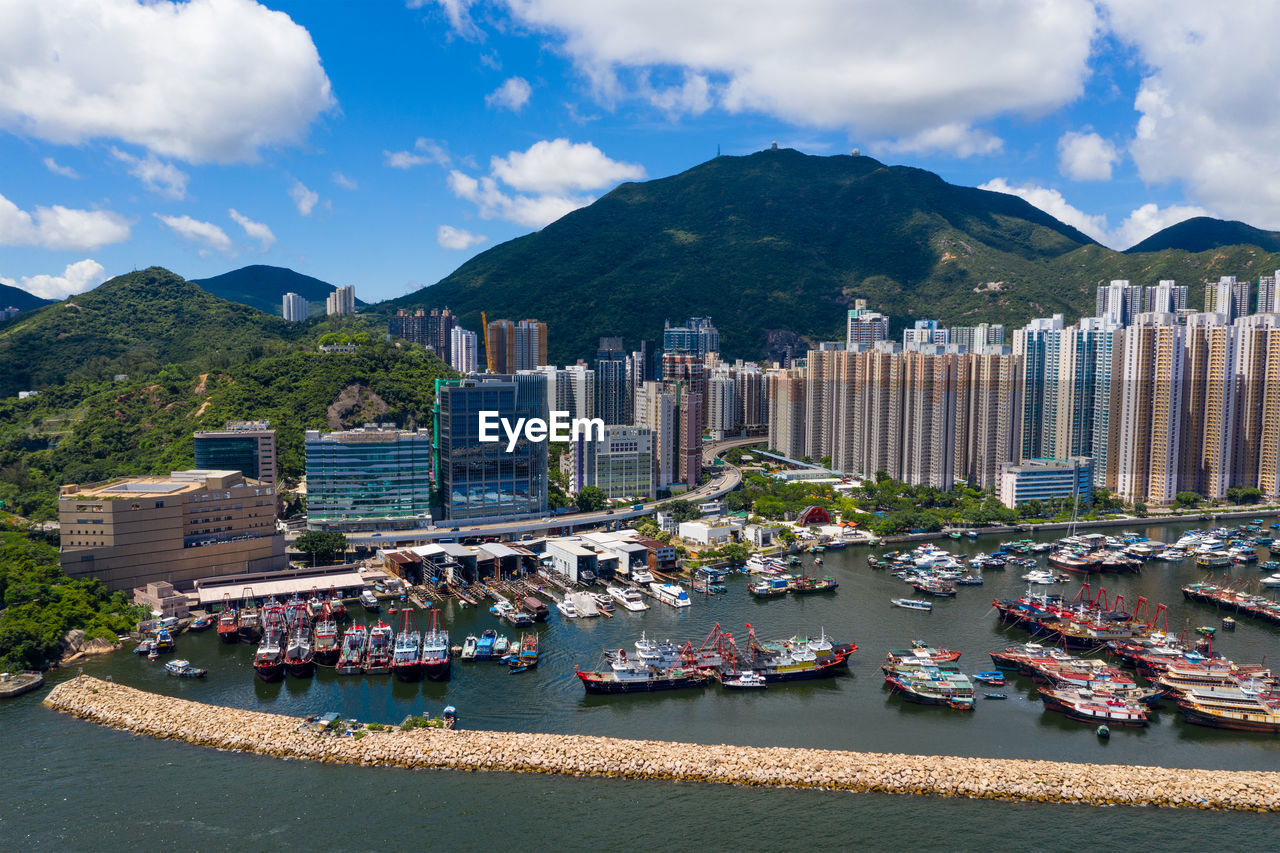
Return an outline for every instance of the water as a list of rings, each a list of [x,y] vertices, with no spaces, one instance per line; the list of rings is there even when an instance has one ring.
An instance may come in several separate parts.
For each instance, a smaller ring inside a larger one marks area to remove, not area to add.
[[[999,624],[989,601],[1025,591],[1019,570],[987,571],[984,587],[961,587],[956,600],[936,600],[933,613],[907,612],[887,603],[913,591],[886,571],[868,569],[864,547],[825,553],[823,570],[842,582],[837,594],[756,602],[740,578],[730,578],[728,595],[702,597],[680,612],[653,602],[649,611],[567,623],[555,612],[539,630],[542,655],[538,669],[514,677],[496,663],[455,663],[451,683],[402,684],[390,678],[339,677],[322,669],[315,679],[267,685],[253,677],[250,646],[221,646],[213,632],[179,637],[179,655],[212,672],[207,682],[169,679],[158,665],[124,652],[84,664],[84,672],[146,689],[207,702],[299,716],[333,710],[366,721],[396,723],[406,715],[457,705],[468,728],[580,733],[690,741],[1242,769],[1280,768],[1280,739],[1188,726],[1166,702],[1148,729],[1117,729],[1101,743],[1091,727],[1044,711],[1028,679],[1011,680],[1006,702],[983,702],[971,713],[906,704],[883,688],[879,667],[886,650],[918,639],[961,650],[966,671],[991,668],[985,652],[1028,635]],[[925,798],[755,790],[678,784],[324,766],[221,753],[113,732],[41,708],[42,691],[0,705],[9,783],[0,794],[0,838],[69,849],[116,849],[179,839],[211,849],[284,845],[326,850],[349,846],[349,836],[334,827],[359,827],[359,847],[422,841],[462,850],[507,845],[576,849],[662,845],[670,849],[805,847],[971,849],[989,842],[993,825],[1028,849],[1061,849],[1065,834],[1104,814],[1109,842],[1163,843],[1172,850],[1229,825],[1235,845],[1274,840],[1275,818],[1144,809],[1094,809]],[[741,639],[749,621],[763,640],[819,631],[860,646],[848,676],[745,694],[716,688],[648,696],[586,697],[572,669],[598,667],[605,647],[630,646],[639,635],[699,642],[717,621]],[[1192,565],[1150,562],[1140,576],[1104,577],[1108,591],[1170,604],[1170,628],[1218,623],[1219,612],[1182,601],[1179,586],[1202,573]],[[1241,620],[1235,633],[1218,632],[1218,648],[1239,661],[1275,659],[1280,629]],[[449,604],[444,613],[455,644],[489,626],[510,633],[484,610]],[[997,538],[939,544],[965,554],[994,550]],[[1171,542],[1182,527],[1152,527],[1145,535]],[[1240,579],[1261,576],[1256,566],[1231,570]],[[1038,588],[1074,593],[1075,585]]]

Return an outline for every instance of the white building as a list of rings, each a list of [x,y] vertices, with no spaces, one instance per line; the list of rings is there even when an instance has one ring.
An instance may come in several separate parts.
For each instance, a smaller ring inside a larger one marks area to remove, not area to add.
[[[354,286],[348,285],[337,288],[326,297],[326,315],[338,315],[354,313],[355,307]]]
[[[467,376],[478,372],[478,335],[455,325],[450,332],[450,359],[452,368]]]
[[[299,294],[292,292],[284,294],[282,309],[283,318],[290,322],[301,322],[309,319],[310,309],[309,302]]]
[[[743,529],[743,524],[739,521],[725,518],[683,522],[678,525],[678,535],[683,539],[703,545],[721,545],[732,541],[734,534]]]

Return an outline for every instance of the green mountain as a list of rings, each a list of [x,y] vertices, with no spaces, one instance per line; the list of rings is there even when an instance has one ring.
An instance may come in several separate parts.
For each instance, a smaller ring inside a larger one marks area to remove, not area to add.
[[[325,299],[337,286],[287,268],[263,265],[252,265],[205,279],[190,281],[211,294],[223,299],[252,307],[269,314],[282,316],[282,301],[284,294],[291,292],[297,293],[310,302],[313,313],[323,313]]]
[[[12,307],[25,311],[29,311],[44,305],[49,304],[53,301],[36,296],[21,289],[0,283],[0,309]]]
[[[1259,247],[1270,253],[1280,252],[1280,232],[1262,230],[1239,221],[1228,221],[1205,217],[1195,217],[1165,228],[1126,250],[1126,254],[1150,253],[1173,249],[1194,253],[1204,252],[1222,247],[1250,245]]]
[[[726,355],[753,357],[773,353],[797,334],[810,341],[843,339],[846,309],[859,297],[891,317],[896,330],[926,316],[959,326],[986,321],[1016,324],[1060,311],[1073,319],[1093,310],[1096,285],[1117,277],[1143,282],[1170,277],[1190,283],[1227,274],[1249,277],[1279,267],[1263,249],[1243,245],[1196,254],[1175,251],[1130,255],[1112,251],[1015,196],[948,184],[935,174],[911,167],[889,166],[865,156],[816,157],[785,149],[714,159],[672,177],[625,185],[536,232],[493,247],[472,259],[437,284],[377,306],[376,311],[449,306],[469,329],[479,329],[481,310],[491,319],[536,317],[550,324],[550,358],[558,364],[593,355],[598,335],[660,339],[663,321],[709,314],[717,325]]]
[[[109,379],[115,374],[141,374],[151,372],[163,365],[184,362],[218,368],[267,354],[303,333],[299,325],[218,298],[163,268],[154,267],[113,278],[91,291],[17,317],[0,327],[0,397],[12,396],[21,390],[42,389],[69,381]]]

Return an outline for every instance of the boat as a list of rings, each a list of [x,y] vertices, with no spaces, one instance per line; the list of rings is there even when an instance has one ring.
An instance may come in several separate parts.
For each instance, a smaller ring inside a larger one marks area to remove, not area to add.
[[[414,682],[422,680],[424,670],[422,634],[417,630],[415,611],[413,607],[406,607],[401,610],[401,624],[393,645],[391,668],[394,675],[402,681]]]
[[[573,600],[566,596],[566,597],[556,603],[556,607],[566,619],[574,619],[579,618],[579,613]]]
[[[538,652],[539,648],[537,635],[531,631],[522,635],[519,651],[511,662],[511,673],[515,674],[523,672],[536,667],[538,662]]]
[[[1224,630],[1231,631],[1235,630],[1237,623],[1232,617],[1222,617],[1221,623]]]
[[[368,636],[365,626],[355,622],[344,631],[336,670],[338,675],[351,675],[360,674]]]
[[[1177,705],[1187,722],[1209,727],[1274,734],[1280,734],[1280,697],[1269,691],[1264,691],[1248,684],[1242,683],[1235,687],[1205,688],[1195,688],[1177,700]]]
[[[651,593],[661,602],[677,608],[688,607],[691,603],[687,593],[679,584],[650,582]]]
[[[642,586],[651,583],[655,580],[654,576],[648,571],[644,569],[633,569],[631,575],[631,579],[634,583]]]
[[[984,585],[984,580],[981,575],[965,575],[954,580],[953,582],[958,585]]]
[[[359,596],[360,604],[369,612],[378,612],[380,609],[380,604],[374,592],[368,589],[363,589]]]
[[[1061,713],[1071,719],[1083,722],[1098,722],[1114,725],[1141,727],[1149,724],[1148,710],[1143,703],[1118,697],[1110,691],[1088,687],[1072,688],[1039,687],[1038,691],[1046,709]]]
[[[780,576],[763,578],[756,583],[749,585],[748,590],[753,597],[763,599],[772,599],[785,597],[790,590],[791,580],[791,575]]]
[[[549,609],[545,603],[539,599],[533,596],[525,596],[520,599],[520,606],[522,610],[530,615],[535,622],[545,622],[549,614]]]
[[[328,594],[327,601],[328,612],[330,618],[339,623],[346,621],[350,616],[343,598],[337,592],[336,588],[331,586]]]
[[[1021,579],[1031,584],[1048,585],[1054,584],[1058,582],[1057,578],[1052,572],[1037,569],[1022,575]]]
[[[675,666],[658,666],[634,657],[628,657],[623,649],[609,659],[609,669],[602,671],[584,671],[575,667],[575,672],[587,693],[601,695],[647,692],[654,692],[705,687],[710,677],[710,670],[697,667],[691,649],[684,653]]]
[[[504,598],[499,597],[498,601],[489,607],[489,612],[500,619],[506,618],[510,613],[514,612],[514,607],[509,601]]]
[[[592,598],[600,612],[608,614],[612,614],[615,609],[614,603],[612,597],[606,593],[594,593]]]
[[[154,641],[150,639],[143,639],[133,650],[136,655],[149,655],[153,648]]]
[[[510,652],[510,640],[504,635],[498,635],[494,641],[492,656],[499,659],[504,657]]]
[[[188,660],[182,659],[177,659],[165,663],[165,670],[170,676],[182,678],[204,678],[209,674],[207,669],[192,666]]]
[[[257,604],[251,587],[245,587],[242,592],[241,605],[237,612],[237,626],[240,641],[252,644],[257,642],[263,637],[264,623],[264,617]],[[274,601],[270,602],[274,607]]]
[[[338,661],[341,649],[337,623],[325,611],[325,615],[321,622],[316,625],[314,636],[314,653],[316,663],[325,666],[334,666]]]
[[[947,581],[934,577],[923,577],[912,581],[912,585],[917,591],[938,597],[955,597],[957,593],[955,585]]]
[[[1259,583],[1263,586],[1268,587],[1280,587],[1280,571],[1264,578],[1260,579]]]
[[[204,616],[192,621],[188,627],[189,631],[198,633],[209,629],[215,624],[215,620],[213,616]]]
[[[238,613],[231,602],[230,593],[224,593],[218,621],[217,634],[220,641],[231,645],[240,641],[238,619]]]
[[[476,657],[476,652],[478,644],[478,638],[474,635],[468,635],[464,640],[461,648],[460,657],[461,660],[474,660]]]
[[[702,667],[718,662],[718,672],[721,677],[736,677],[744,671],[753,671],[760,675],[769,683],[805,680],[829,677],[848,667],[848,657],[858,649],[854,643],[835,644],[823,632],[817,637],[793,637],[785,641],[761,642],[756,639],[754,628],[747,624],[747,647],[740,652],[730,636],[723,635],[712,660],[704,660],[690,656],[694,654],[690,644],[686,644],[681,662],[692,660]]]
[[[284,675],[285,642],[288,636],[281,611],[276,607],[264,613],[264,625],[261,638],[254,656],[253,666],[258,677],[267,682],[280,681]]]
[[[607,591],[611,597],[629,611],[641,611],[646,610],[650,607],[644,600],[640,592],[634,588],[628,587],[608,586]]]
[[[307,600],[306,605],[308,614],[312,620],[317,620],[324,615],[326,609],[327,599],[321,596],[317,588],[313,587],[311,594]]]
[[[992,692],[983,692],[983,699],[994,700],[1005,700],[1008,698],[1006,693]]]
[[[285,667],[290,675],[303,678],[313,676],[315,669],[315,660],[310,621],[304,605],[303,609],[295,609],[295,618],[290,630],[285,655]]]
[[[364,673],[368,675],[382,675],[389,674],[391,670],[392,650],[394,639],[394,633],[390,625],[380,620],[369,631],[363,666]]]
[[[767,687],[767,682],[764,676],[754,671],[744,671],[734,677],[728,678],[722,678],[721,683],[725,688],[742,690],[757,689],[763,689]]]
[[[1006,678],[1003,672],[998,670],[992,671],[982,671],[974,674],[970,677],[976,681],[993,686],[1003,686],[1006,682]]]
[[[1224,568],[1230,566],[1231,562],[1231,558],[1228,553],[1221,551],[1210,551],[1196,556],[1195,563],[1199,568]]]
[[[171,633],[167,628],[161,627],[156,630],[152,647],[152,651],[158,654],[165,653],[170,653],[176,650],[176,644]]]
[[[955,670],[932,663],[903,663],[893,665],[885,675],[885,680],[890,689],[909,702],[928,705],[944,705],[961,710],[972,710],[974,706],[974,687],[968,676]]]
[[[829,576],[817,577],[813,575],[802,575],[792,581],[790,591],[796,595],[814,594],[828,592],[834,592],[839,586],[838,581],[833,577]]]
[[[497,632],[493,629],[485,629],[482,633],[476,646],[475,655],[475,660],[490,660],[494,655],[494,645],[497,638]]]
[[[922,611],[932,611],[933,605],[929,602],[920,600],[899,598],[894,598],[890,600],[893,605],[901,608]]]
[[[451,673],[451,651],[448,631],[441,625],[440,610],[434,608],[429,611],[430,615],[430,629],[423,635],[422,660],[427,678],[436,681],[448,681]]]

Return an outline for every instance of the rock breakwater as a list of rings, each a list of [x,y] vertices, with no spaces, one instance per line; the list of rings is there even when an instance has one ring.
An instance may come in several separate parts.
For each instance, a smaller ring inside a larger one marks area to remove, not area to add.
[[[44,704],[71,715],[136,734],[271,756],[335,763],[474,771],[501,771],[643,779],[660,779],[756,786],[919,794],[1026,801],[1160,806],[1280,812],[1280,772],[1220,771],[1021,760],[904,755],[811,749],[712,745],[588,736],[431,729],[369,731],[359,738],[321,734],[300,726],[297,718],[198,703],[147,692],[83,675],[55,687]]]

